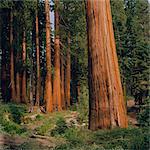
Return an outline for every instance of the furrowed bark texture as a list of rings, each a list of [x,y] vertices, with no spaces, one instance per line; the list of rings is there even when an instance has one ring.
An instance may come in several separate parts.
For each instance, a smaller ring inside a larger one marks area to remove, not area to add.
[[[62,109],[64,109],[65,111],[66,107],[65,97],[64,86],[64,59],[62,54],[61,59],[61,97],[62,105]]]
[[[52,92],[52,87],[51,72],[51,45],[50,41],[51,43],[50,38],[50,11],[49,0],[45,0],[45,5],[46,21],[46,69],[47,71],[45,85],[45,96],[44,96],[46,103],[46,110],[47,112],[51,112],[53,111],[53,107]]]
[[[40,57],[39,42],[39,29],[38,14],[38,0],[37,2],[36,17],[36,52],[37,66],[37,78],[36,93],[36,105],[39,106],[40,98],[40,94],[41,88],[40,87],[41,83],[40,85],[41,80],[40,73]]]
[[[89,128],[93,130],[100,128],[112,128],[117,126],[122,127],[127,127],[128,125],[126,111],[124,102],[122,89],[119,70],[115,44],[113,28],[112,23],[112,19],[110,5],[110,0],[87,0],[86,6],[87,14],[88,39],[89,61],[89,99],[90,97],[89,106]]]
[[[10,82],[11,86],[10,85],[11,89],[11,101],[15,101],[16,99],[15,85],[14,74],[14,57],[13,42],[13,15],[11,11],[10,13],[10,78],[11,84]]]
[[[26,100],[26,69],[23,69],[22,80],[22,101],[23,103],[27,103]],[[23,63],[25,66],[26,60],[26,36],[25,31],[23,31],[23,35],[22,50],[22,57]]]
[[[71,66],[70,51],[70,42],[71,44],[70,37],[70,32],[68,35],[68,46],[67,50],[66,63],[66,74],[65,78],[66,76],[65,82],[66,86],[65,84],[65,92],[66,96],[65,96],[67,104],[68,109],[70,106],[70,86],[71,72],[71,67],[69,66]]]
[[[20,68],[17,68],[16,77],[16,102],[19,103],[21,99],[20,92],[21,94],[20,87],[20,74],[18,69]],[[17,63],[19,61],[20,57],[19,56],[19,52],[17,52]]]
[[[56,31],[55,36],[55,52],[54,67],[54,77],[53,92],[54,107],[55,111],[57,109],[59,111],[63,110],[62,109],[61,94],[61,85],[60,70],[60,43],[59,28],[59,14],[58,10],[59,0],[55,0],[55,33]]]

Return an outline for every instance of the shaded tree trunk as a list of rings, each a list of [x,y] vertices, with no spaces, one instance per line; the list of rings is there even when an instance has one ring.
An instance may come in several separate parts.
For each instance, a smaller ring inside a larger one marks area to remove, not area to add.
[[[45,85],[45,98],[44,96],[46,103],[46,110],[47,112],[51,112],[53,111],[53,107],[52,92],[52,87],[51,72],[51,47],[50,32],[50,11],[49,0],[45,0],[45,5],[46,21],[46,69],[47,71]]]
[[[91,130],[95,130],[99,128],[112,128],[116,126],[123,127],[127,127],[128,124],[122,89],[119,70],[117,57],[114,36],[112,22],[111,12],[110,5],[110,1],[108,0],[99,1],[95,0],[87,0],[86,11],[87,9],[87,17],[88,39],[88,48],[89,54],[88,58],[89,78],[89,127]]]
[[[21,91],[20,90],[20,77],[19,68],[17,68],[16,77],[16,102],[19,103],[20,101],[21,96],[20,95]],[[17,64],[19,61],[20,57],[19,56],[19,52],[17,52]]]
[[[39,30],[38,15],[38,0],[37,2],[36,17],[36,51],[37,65],[37,79],[36,94],[36,105],[39,106],[40,98],[40,97],[41,87],[40,89],[41,84],[40,69],[40,57],[39,42]]]
[[[80,84],[78,80],[76,87],[77,91],[77,104],[79,104],[80,100],[79,102],[80,94]]]
[[[22,58],[24,69],[23,67],[22,81],[22,102],[25,103],[26,103],[26,70],[25,66],[26,62],[26,36],[25,38],[26,34],[25,36],[25,31],[23,31],[23,35],[22,48]]]
[[[66,54],[67,55],[66,58],[66,69],[65,84],[65,92],[66,96],[65,96],[67,103],[67,107],[70,107],[70,86],[71,72],[71,67],[69,66],[71,66],[70,51],[70,42],[71,44],[70,37],[70,32],[68,35],[68,46]]]
[[[11,83],[9,84],[11,84],[10,89],[11,87],[11,101],[15,101],[16,99],[15,83],[14,74],[14,57],[13,42],[13,15],[11,11],[10,13],[10,79]]]
[[[60,43],[59,28],[59,18],[58,7],[59,3],[58,0],[55,0],[55,44],[54,42],[55,50],[54,66],[54,77],[53,92],[54,107],[55,111],[57,109],[59,111],[63,110],[62,109],[61,93],[61,85],[60,70]]]
[[[7,90],[6,92],[7,88],[6,83],[7,85],[6,80],[6,62],[5,64],[6,60],[6,53],[4,48],[2,46],[2,62],[1,75],[1,83],[2,93],[2,97],[6,102],[6,96]]]
[[[33,82],[33,66],[32,66],[31,73],[30,73],[30,77],[29,77],[29,104],[30,104],[29,112],[33,112],[34,101],[33,101],[33,87],[34,87],[34,82]],[[31,60],[31,63],[33,65],[33,60]],[[31,58],[32,59],[32,58]]]

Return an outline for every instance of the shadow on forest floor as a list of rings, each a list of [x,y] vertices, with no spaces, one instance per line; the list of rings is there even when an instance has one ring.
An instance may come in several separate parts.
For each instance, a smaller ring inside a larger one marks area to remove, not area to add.
[[[129,123],[133,125],[134,126],[138,126],[137,118],[137,114],[139,111],[139,107],[135,105],[134,100],[128,100],[127,103],[127,110]]]

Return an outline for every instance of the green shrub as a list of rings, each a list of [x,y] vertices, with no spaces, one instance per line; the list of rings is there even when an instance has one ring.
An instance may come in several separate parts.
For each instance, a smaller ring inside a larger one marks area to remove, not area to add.
[[[108,131],[109,130],[103,131],[99,131],[95,132],[92,138],[90,139],[94,140],[91,142],[95,142],[98,145],[100,145],[104,147],[106,149],[113,149],[117,147],[122,147],[120,148],[126,149],[143,150],[148,150],[149,145],[148,136],[149,138],[147,128],[143,129],[143,130],[139,128],[129,128],[127,129],[115,129]]]
[[[49,131],[52,127],[52,121],[50,120],[46,120],[42,125],[37,128],[36,129],[36,133],[40,135],[44,135],[48,134]]]
[[[70,144],[75,146],[78,145],[83,144],[83,140],[85,139],[82,139],[77,130],[73,128],[71,128],[67,130],[64,136],[66,139],[67,137],[67,139],[70,143]]]
[[[36,121],[37,119],[39,121],[44,119],[45,118],[41,115],[39,113],[36,117]]]
[[[148,100],[145,100],[144,106],[141,105],[141,109],[139,115],[138,113],[137,119],[141,127],[143,127],[147,126],[147,128],[150,124],[150,98],[146,99]]]
[[[8,133],[13,134],[21,134],[27,131],[26,130],[26,129],[20,126],[21,120],[21,119],[25,113],[26,112],[26,108],[23,106],[18,105],[10,103],[8,104],[1,104],[0,111],[0,119],[2,130]]]
[[[147,134],[140,134],[140,136],[136,136],[132,139],[131,140],[130,149],[139,150],[149,150],[149,144],[150,146],[149,138],[150,136]]]
[[[88,100],[89,99],[88,92],[88,88],[84,85],[82,85],[81,90],[80,96],[79,99],[79,104],[77,108],[77,110],[79,113],[78,121],[81,123],[85,122],[86,124],[88,120],[88,112],[89,114],[88,108],[89,110],[88,105],[89,107]]]
[[[58,118],[58,120],[56,122],[56,126],[51,132],[51,134],[52,136],[64,134],[65,132],[68,128],[66,123],[63,117],[62,117]]]

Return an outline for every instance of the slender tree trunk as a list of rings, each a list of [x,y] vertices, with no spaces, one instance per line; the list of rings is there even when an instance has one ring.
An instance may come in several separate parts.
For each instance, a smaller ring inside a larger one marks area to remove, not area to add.
[[[1,45],[2,53],[1,68],[1,83],[2,97],[4,100],[5,102],[6,100],[6,95],[7,91],[5,90],[7,90],[7,86],[5,85],[7,85],[6,78],[6,52],[4,44],[3,44],[5,39],[1,38]],[[6,32],[4,30],[4,25],[3,27],[1,36],[2,35]]]
[[[19,98],[21,98],[20,95],[21,91],[20,90],[20,74],[18,69],[20,68],[17,68],[16,79],[16,102],[19,103],[21,99]],[[19,54],[19,52],[17,52],[17,64],[19,60],[20,59]]]
[[[40,58],[39,54],[40,56],[39,47],[39,27],[38,23],[39,25],[38,20],[38,7],[37,5],[36,14],[36,49],[37,63],[37,79],[36,94],[36,105],[39,106],[40,98],[41,87],[40,89],[41,84],[39,83],[41,83],[40,70]],[[38,2],[37,0],[37,4],[38,6]]]
[[[66,109],[65,94],[64,89],[64,59],[62,54],[61,59],[61,93],[62,107],[64,109]]]
[[[67,51],[66,62],[67,60],[66,65],[66,77],[65,82],[66,86],[65,84],[66,90],[65,92],[66,96],[65,97],[67,102],[67,106],[69,109],[70,105],[70,85],[71,73],[71,69],[70,65],[71,67],[70,53],[70,42],[71,44],[70,37],[70,32],[68,35],[68,46]]]
[[[52,88],[51,73],[51,47],[50,32],[50,11],[49,0],[45,0],[45,5],[46,21],[46,66],[47,72],[46,76],[45,89],[45,96],[46,106],[46,110],[47,112],[51,112],[53,111],[53,107],[52,92]]]
[[[30,103],[29,101],[30,105],[30,110],[28,111],[33,112],[33,105],[34,107],[33,98],[33,85],[34,87],[33,82],[33,70],[31,70],[29,81],[29,99]]]
[[[23,69],[22,80],[22,102],[25,103],[26,103],[26,69]],[[26,34],[25,36],[25,31],[23,31],[23,35],[22,48],[22,58],[24,66],[26,62],[26,36],[25,38]]]
[[[80,94],[80,85],[79,80],[76,86],[77,92],[77,104],[79,104],[80,100],[79,102]]]
[[[61,95],[61,85],[60,70],[60,43],[59,28],[59,16],[58,9],[59,1],[57,0],[55,0],[55,33],[56,31],[55,36],[55,53],[54,68],[55,69],[54,73],[54,77],[53,92],[53,96],[54,104],[58,104],[57,105],[57,110],[60,111],[62,110]],[[54,105],[54,109],[56,109],[56,106]]]
[[[88,38],[89,62],[88,66],[89,70],[89,100],[90,98],[89,105],[89,128],[93,130],[100,128],[111,128],[116,126],[123,127],[127,127],[128,125],[123,95],[121,83],[117,57],[114,37],[111,14],[110,5],[110,1],[108,0],[99,1],[95,0],[87,0],[87,16]]]
[[[16,100],[15,83],[14,78],[14,57],[13,42],[13,15],[11,11],[10,13],[10,73],[11,87],[11,100],[14,101]]]
[[[1,76],[1,83],[2,93],[2,97],[6,102],[6,95],[7,91],[5,90],[7,90],[6,83],[6,62],[5,64],[6,60],[6,53],[3,47],[2,49],[2,63]]]

